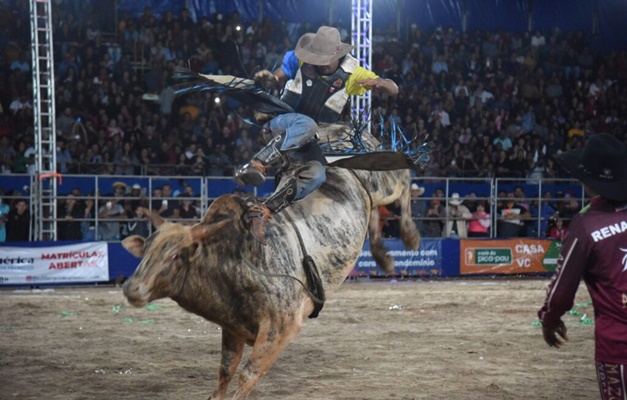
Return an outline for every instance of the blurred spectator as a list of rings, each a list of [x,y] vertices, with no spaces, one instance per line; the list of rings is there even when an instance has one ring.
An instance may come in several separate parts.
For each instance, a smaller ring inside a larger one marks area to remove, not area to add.
[[[528,223],[535,228],[538,224],[538,219],[540,219],[540,230],[534,235],[529,236],[536,236],[540,237],[549,235],[549,228],[548,224],[550,220],[554,215],[556,211],[550,201],[552,195],[550,191],[546,191],[539,205],[537,201],[532,201],[530,204],[530,217],[533,219]]]
[[[139,207],[148,207],[148,201],[144,192],[140,184],[136,183],[132,185],[130,190],[126,196],[127,200],[125,200],[124,206],[127,211],[135,210]]]
[[[86,219],[81,222],[81,229],[82,237],[84,241],[96,241],[95,222],[95,216],[94,207],[95,201],[91,196],[84,200],[83,214],[83,218]]]
[[[153,212],[155,211],[163,218],[177,219],[180,218],[180,206],[178,201],[174,199],[172,188],[170,184],[164,184],[162,187],[162,198],[158,208],[153,207]]]
[[[30,214],[27,202],[25,199],[20,198],[15,201],[8,215],[6,222],[6,242],[13,242],[30,241]]]
[[[488,237],[489,233],[489,229],[491,225],[491,218],[490,214],[485,211],[486,209],[484,201],[479,201],[476,206],[476,211],[472,213],[472,217],[468,224],[468,237]]]
[[[122,226],[122,230],[121,239],[134,235],[137,235],[146,238],[150,235],[150,222],[146,219],[144,207],[140,206],[136,202],[131,209],[127,213],[127,220]]]
[[[192,204],[193,202],[188,193],[183,193],[179,195],[181,204],[179,214],[179,218],[184,219],[194,219],[198,218],[198,213],[196,207]]]
[[[400,238],[400,217],[401,211],[400,202],[401,201],[397,200],[390,204],[385,207],[390,213],[386,213],[385,223],[383,229],[383,236],[390,238]]]
[[[0,242],[5,242],[7,239],[7,228],[6,223],[10,209],[9,205],[3,199],[4,195],[4,191],[0,190]]]
[[[446,214],[447,220],[444,232],[444,237],[464,239],[463,238],[468,238],[467,221],[472,218],[472,214],[466,206],[462,204],[462,200],[458,193],[453,193],[448,201],[448,204],[446,208]]]
[[[99,219],[97,240],[112,241],[120,240],[121,228],[121,221],[126,219],[126,214],[122,205],[120,202],[119,198],[107,198],[105,203],[98,209],[98,219]]]
[[[500,215],[497,227],[497,237],[519,237],[521,232],[521,228],[523,221],[529,218],[530,214],[524,207],[516,203],[514,196],[514,193],[508,193],[503,207],[497,211]]]
[[[57,117],[56,122],[56,126],[57,134],[61,136],[67,136],[71,135],[72,129],[75,123],[76,123],[76,119],[73,115],[72,109],[69,106],[64,108],[64,110],[61,115]]]
[[[386,206],[378,206],[379,220],[379,227],[382,237],[390,237],[388,232],[389,232],[388,228],[390,220],[395,217],[394,216],[391,210]]]
[[[563,199],[557,203],[558,205],[558,210],[560,218],[564,220],[564,224],[567,228],[573,217],[578,214],[581,210],[581,208],[578,201],[572,198],[570,194],[566,193]]]
[[[65,199],[62,205],[57,209],[57,234],[58,240],[82,240],[81,221],[80,221],[84,216],[84,211],[73,194],[69,194]]]
[[[549,233],[549,238],[561,241],[565,238],[568,233],[568,228],[565,227],[563,222],[564,222],[561,218],[557,218],[555,222],[555,226],[551,226]]]
[[[111,195],[117,199],[118,201],[125,197],[125,192],[128,187],[128,186],[125,182],[119,181],[117,181],[112,184],[113,190],[113,194]]]
[[[445,218],[446,214],[444,206],[443,206],[440,198],[433,198],[430,202],[426,214],[426,218],[424,222],[424,229],[426,237],[441,237],[442,233],[443,219]]]

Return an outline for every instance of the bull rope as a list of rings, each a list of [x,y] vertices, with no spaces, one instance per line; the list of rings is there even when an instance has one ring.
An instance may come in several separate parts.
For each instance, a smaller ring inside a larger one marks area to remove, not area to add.
[[[254,271],[260,275],[272,278],[289,278],[294,280],[298,282],[304,289],[314,302],[320,304],[324,304],[324,300],[322,300],[315,296],[299,278],[286,274],[278,274],[266,272],[261,270],[254,265],[243,253],[242,249],[240,249],[240,255],[245,264],[249,267]]]

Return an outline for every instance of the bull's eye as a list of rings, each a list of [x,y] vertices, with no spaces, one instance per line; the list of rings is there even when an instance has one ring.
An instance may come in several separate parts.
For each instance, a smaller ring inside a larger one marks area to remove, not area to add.
[[[178,260],[180,257],[181,256],[177,253],[171,256],[171,260],[174,261]]]

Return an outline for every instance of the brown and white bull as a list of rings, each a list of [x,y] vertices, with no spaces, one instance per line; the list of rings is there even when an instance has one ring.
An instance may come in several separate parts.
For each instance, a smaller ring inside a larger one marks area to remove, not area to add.
[[[304,254],[294,227],[299,230],[308,253],[316,262],[327,296],[339,287],[355,264],[369,229],[379,222],[371,221],[373,208],[401,199],[405,221],[401,221],[401,234],[407,246],[416,249],[420,239],[409,214],[409,171],[368,172],[329,167],[326,183],[306,198],[275,215],[268,225],[266,247],[253,239],[244,225],[242,215],[246,209],[245,200],[233,195],[225,195],[215,200],[199,224],[192,226],[164,222],[155,216],[150,216],[158,229],[147,240],[137,236],[126,238],[122,243],[129,252],[142,259],[137,269],[124,285],[124,294],[132,305],[140,307],[154,300],[169,297],[186,310],[222,326],[222,354],[217,387],[209,399],[224,399],[228,385],[240,364],[245,344],[252,346],[252,352],[240,374],[238,387],[232,399],[246,399],[259,380],[270,368],[287,345],[300,332],[304,319],[314,310],[314,303],[303,287],[294,279],[262,275],[243,260],[249,260],[264,273],[288,275],[306,281],[302,262]],[[388,269],[394,266],[388,263],[384,265]]]

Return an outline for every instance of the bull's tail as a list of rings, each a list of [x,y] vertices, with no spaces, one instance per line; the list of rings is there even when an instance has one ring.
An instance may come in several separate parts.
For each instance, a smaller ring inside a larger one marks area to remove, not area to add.
[[[379,215],[378,208],[374,207],[370,213],[370,219],[368,228],[369,232],[369,239],[370,247],[373,258],[382,270],[387,274],[393,273],[394,269],[394,258],[388,254],[388,249],[384,246],[381,235],[381,232],[379,228]]]
[[[401,208],[400,223],[400,235],[406,248],[414,250],[418,250],[420,243],[420,234],[412,217],[411,212],[411,195],[409,187],[404,187],[403,192],[399,199]]]

